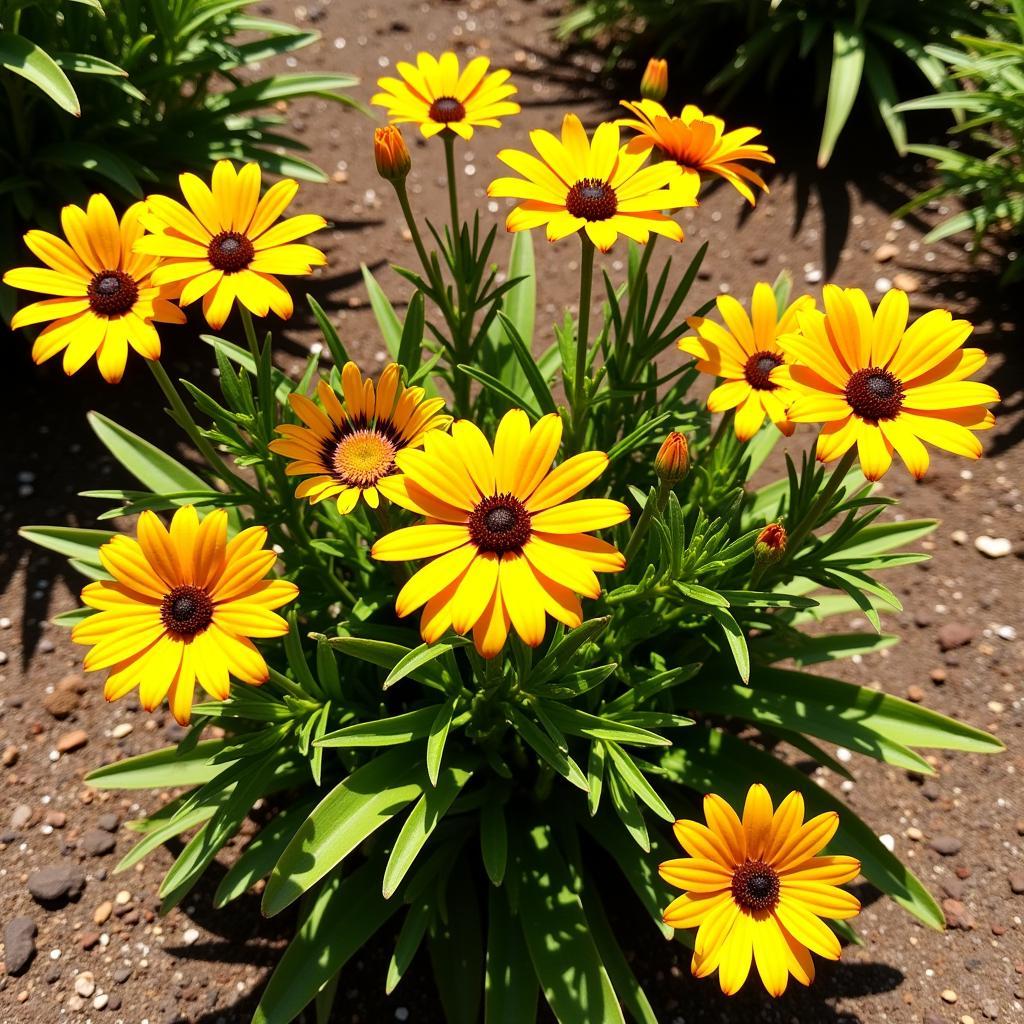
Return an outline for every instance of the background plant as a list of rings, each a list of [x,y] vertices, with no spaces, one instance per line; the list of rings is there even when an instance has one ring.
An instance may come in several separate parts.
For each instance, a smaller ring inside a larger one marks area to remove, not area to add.
[[[989,14],[987,35],[954,35],[957,46],[929,45],[928,53],[948,67],[948,88],[938,94],[904,102],[896,109],[900,112],[945,109],[956,115],[957,123],[950,133],[956,141],[949,146],[913,144],[907,150],[934,160],[941,182],[917,196],[895,215],[899,216],[937,199],[958,199],[966,208],[941,223],[925,237],[931,243],[963,231],[972,231],[975,253],[980,251],[987,236],[1004,235],[1012,246],[1018,241],[1024,221],[1024,1],[1014,0],[1012,14]],[[1015,248],[1003,276],[1004,284],[1019,280],[1024,273]]]
[[[25,226],[55,225],[62,202],[80,201],[98,187],[112,190],[121,200],[140,198],[156,184],[170,184],[183,169],[206,169],[220,157],[257,160],[268,171],[311,180],[325,180],[323,172],[299,155],[307,148],[287,133],[282,115],[264,109],[277,101],[314,95],[352,104],[342,92],[357,80],[346,74],[289,74],[254,77],[249,70],[258,63],[312,44],[319,34],[246,13],[250,0],[0,0],[0,222],[5,266]]]
[[[904,68],[913,69],[936,89],[950,89],[942,60],[930,51],[928,43],[948,41],[956,31],[977,31],[982,23],[981,5],[934,0],[914,0],[904,3],[884,0],[627,0],[576,0],[576,9],[562,21],[561,36],[613,42],[613,54],[633,45],[642,53],[652,48],[683,66],[712,53],[735,54],[707,84],[708,92],[723,91],[726,99],[744,89],[775,90],[795,61],[812,63],[816,88],[804,93],[816,109],[825,108],[818,154],[819,167],[827,165],[856,102],[871,103],[899,153],[906,152],[906,125],[898,107]]]

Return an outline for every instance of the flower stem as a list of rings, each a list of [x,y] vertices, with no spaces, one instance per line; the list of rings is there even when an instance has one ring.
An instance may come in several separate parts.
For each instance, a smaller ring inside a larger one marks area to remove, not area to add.
[[[424,271],[429,280],[432,274],[430,261],[410,205],[406,184],[403,180],[394,182],[394,187],[405,219]]]
[[[445,147],[447,175],[452,231],[453,257],[458,260],[459,241],[461,233],[461,223],[459,215],[454,152],[454,144],[455,136],[450,130],[446,130],[442,135]]]
[[[577,443],[582,441],[582,423],[584,399],[584,382],[586,374],[594,257],[594,243],[583,233],[581,237],[582,247],[580,269],[580,291],[576,356],[573,383],[572,411],[573,431]]]
[[[259,343],[257,337],[253,320],[250,311],[239,303],[239,308],[248,345],[254,360],[256,374],[258,373],[261,359]]]

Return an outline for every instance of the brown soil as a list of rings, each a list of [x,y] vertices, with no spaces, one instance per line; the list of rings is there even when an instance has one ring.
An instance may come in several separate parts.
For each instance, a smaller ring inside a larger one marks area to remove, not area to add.
[[[995,286],[990,264],[971,267],[958,241],[927,247],[920,239],[939,213],[893,225],[889,215],[921,181],[921,169],[892,160],[878,136],[850,132],[827,175],[812,169],[817,121],[792,126],[781,101],[766,113],[757,101],[748,112],[780,159],[769,196],[751,213],[728,188],[715,190],[688,221],[687,253],[707,238],[712,248],[692,299],[696,306],[724,288],[745,297],[755,282],[790,267],[799,287],[818,291],[817,275],[874,291],[876,278],[902,272],[919,278],[914,306],[951,305],[978,324],[977,341],[993,354],[985,374],[1005,396],[985,459],[975,465],[937,454],[926,482],[917,487],[898,469],[884,479],[885,492],[902,500],[895,515],[941,519],[937,533],[921,544],[936,560],[887,575],[908,609],[885,624],[904,642],[882,654],[841,664],[834,671],[852,681],[920,699],[925,705],[997,733],[1009,747],[1001,757],[939,754],[927,781],[860,759],[848,800],[944,900],[951,927],[943,933],[926,930],[896,906],[863,890],[862,947],[847,949],[840,964],[821,964],[816,984],[771,1003],[752,981],[740,997],[726,1001],[713,982],[693,982],[682,947],[658,941],[651,927],[626,911],[620,920],[626,943],[663,1022],[915,1022],[1024,1021],[1024,897],[1012,894],[1009,877],[1024,866],[1024,802],[1016,785],[1022,773],[1024,632],[1018,556],[987,560],[972,543],[982,533],[1021,545],[1022,398],[1019,311]],[[76,497],[78,490],[128,483],[86,428],[84,412],[95,407],[168,447],[178,440],[157,410],[157,391],[137,360],[118,389],[102,385],[91,366],[70,380],[54,365],[32,368],[23,337],[7,339],[3,445],[0,449],[0,652],[0,749],[5,749],[0,804],[0,924],[25,914],[39,927],[36,959],[20,978],[0,974],[0,1024],[78,1020],[208,1024],[246,1022],[292,922],[260,918],[255,896],[220,914],[209,907],[215,877],[166,918],[156,916],[158,884],[175,851],[161,850],[121,877],[108,874],[133,841],[121,826],[113,853],[87,856],[82,839],[112,812],[121,823],[158,807],[158,793],[106,794],[85,788],[82,775],[98,764],[174,742],[181,732],[166,715],[145,716],[128,700],[107,707],[93,677],[69,717],[56,721],[41,703],[69,673],[80,673],[80,653],[47,618],[74,606],[81,581],[67,574],[61,561],[23,543],[14,531],[25,523],[92,525],[98,504]],[[610,112],[614,91],[593,55],[560,56],[549,34],[555,8],[528,1],[311,0],[304,8],[273,0],[261,12],[316,25],[324,40],[301,57],[304,69],[341,69],[361,75],[364,101],[387,64],[424,49],[480,50],[515,71],[526,110],[498,133],[484,130],[459,151],[463,204],[479,206],[486,224],[504,212],[484,197],[499,146],[523,143],[531,126],[556,127],[564,110],[574,109],[590,124]],[[303,190],[300,205],[331,217],[334,227],[324,234],[331,265],[311,286],[368,370],[385,357],[358,273],[360,260],[370,262],[392,297],[407,293],[387,262],[411,263],[397,204],[373,171],[369,120],[333,104],[309,102],[289,110],[291,124],[336,181]],[[382,996],[387,950],[380,943],[347,967],[339,992],[337,1021],[437,1023],[443,1019],[430,989],[428,965],[421,962],[390,1000]],[[575,294],[577,269],[570,246],[549,247],[539,238],[540,335]],[[89,879],[80,901],[51,912],[34,903],[25,885],[30,872],[51,864],[80,864]],[[415,145],[413,202],[421,214],[444,219],[441,147]],[[190,333],[182,330],[165,342],[171,370],[208,382],[212,360]],[[296,361],[316,335],[301,312],[278,336],[281,365]],[[948,622],[969,626],[971,643],[943,655],[937,635]],[[74,978],[87,970],[109,1002],[95,1011],[95,992],[76,1010]],[[56,754],[59,738],[81,728],[89,742],[71,753]],[[894,261],[880,266],[872,254],[888,238],[899,248]],[[942,838],[960,843],[958,852],[942,857],[930,844]],[[93,912],[107,900],[116,902],[112,917],[96,925]],[[621,278],[623,250],[604,261],[614,277]],[[798,453],[811,439],[803,430],[787,446]],[[821,770],[818,781],[836,789],[839,777]]]

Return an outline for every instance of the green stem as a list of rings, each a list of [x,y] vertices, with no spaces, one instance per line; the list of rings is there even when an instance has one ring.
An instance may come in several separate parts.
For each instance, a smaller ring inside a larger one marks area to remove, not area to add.
[[[212,471],[231,487],[239,489],[250,496],[257,495],[250,485],[233,473],[208,440],[202,434],[189,413],[169,376],[159,360],[146,360],[157,382],[171,406],[173,417],[186,433],[192,443],[206,460]]]
[[[442,135],[445,147],[446,162],[452,231],[453,255],[458,262],[459,241],[461,233],[461,223],[459,215],[454,150],[455,135],[447,129]]]
[[[292,696],[307,702],[310,700],[310,695],[303,690],[294,682],[272,667],[268,665],[269,681]]]
[[[258,372],[261,360],[260,348],[253,320],[250,311],[239,303],[239,308],[248,345],[254,360],[255,368],[256,372]]]
[[[659,482],[659,487],[656,497],[647,501],[635,526],[623,555],[628,566],[632,561],[649,529],[655,510],[660,514],[664,511],[672,489]]]
[[[428,279],[432,277],[432,270],[429,258],[424,245],[410,205],[406,183],[402,180],[393,183],[405,219],[414,243],[419,258]]]
[[[807,513],[789,534],[787,541],[787,555],[781,564],[785,564],[798,554],[801,546],[816,525],[821,515],[827,508],[857,458],[857,448],[854,444],[847,451],[829,478],[825,486]]]
[[[573,434],[578,445],[582,441],[584,405],[584,384],[587,366],[589,330],[594,258],[594,243],[583,233],[581,237],[582,247],[580,269],[580,290],[577,341],[572,404]]]

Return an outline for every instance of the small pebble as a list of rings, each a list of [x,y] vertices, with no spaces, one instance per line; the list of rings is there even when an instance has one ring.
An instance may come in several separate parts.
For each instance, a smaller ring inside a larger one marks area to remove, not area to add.
[[[80,996],[84,998],[90,998],[94,993],[96,988],[94,974],[89,971],[85,971],[76,976],[74,984],[75,992]]]
[[[994,559],[1000,558],[1011,554],[1013,550],[1013,543],[1008,538],[995,538],[985,535],[981,535],[975,539],[974,543],[977,550],[987,557]]]
[[[183,943],[187,946],[191,946],[200,938],[200,934],[198,930],[194,928],[189,928],[183,933],[182,938]]]
[[[111,730],[111,736],[115,739],[120,739],[128,736],[133,730],[133,724],[125,722],[117,725]]]
[[[944,989],[941,994],[941,999],[948,1004],[955,1004],[958,999],[957,993],[951,989]]]
[[[83,729],[77,729],[64,734],[58,739],[55,745],[55,749],[62,754],[68,753],[79,749],[85,746],[88,742],[88,735]]]
[[[934,851],[942,856],[953,856],[960,852],[962,847],[962,843],[958,838],[947,835],[941,835],[933,838],[929,843],[929,847]]]
[[[98,925],[104,924],[111,916],[113,909],[112,903],[108,900],[98,905],[93,914],[93,921]]]

